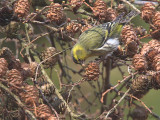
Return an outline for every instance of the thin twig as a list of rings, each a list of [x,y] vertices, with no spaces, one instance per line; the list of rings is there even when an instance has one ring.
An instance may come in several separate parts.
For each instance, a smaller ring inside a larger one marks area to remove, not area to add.
[[[103,104],[103,99],[105,95],[106,94],[117,87],[123,82],[129,80],[139,72],[136,72],[134,73],[131,75],[130,75],[117,83],[117,84],[109,89],[108,89],[102,94],[101,101]]]
[[[29,115],[29,117],[33,120],[37,120],[33,114],[33,113],[26,109],[23,108],[25,107],[25,106],[21,101],[18,96],[17,96],[13,93],[5,86],[0,82],[0,88],[1,88],[11,95],[18,103],[19,106],[24,109],[25,112],[25,113]]]
[[[130,90],[129,88],[124,94],[113,108],[108,111],[106,116],[105,117],[106,120],[110,114],[114,111],[121,102],[127,95]]]
[[[128,1],[126,0],[120,0],[127,4],[139,13],[141,13],[139,9],[138,9],[132,4]]]

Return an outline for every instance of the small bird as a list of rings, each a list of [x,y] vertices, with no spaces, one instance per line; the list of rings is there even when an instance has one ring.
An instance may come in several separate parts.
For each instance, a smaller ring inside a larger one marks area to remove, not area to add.
[[[137,13],[139,12],[133,10],[124,17],[124,13],[120,14],[114,21],[101,24],[97,26],[92,27],[85,31],[80,35],[78,40],[76,44],[73,47],[71,51],[71,54],[74,62],[78,64],[82,64],[88,57],[95,56],[104,56],[111,54],[118,48],[119,44],[119,37],[121,33],[121,31],[124,25],[126,24],[133,18],[140,13]]]

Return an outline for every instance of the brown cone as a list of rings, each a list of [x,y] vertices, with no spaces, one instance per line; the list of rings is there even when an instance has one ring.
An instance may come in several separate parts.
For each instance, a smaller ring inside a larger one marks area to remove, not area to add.
[[[152,24],[153,22],[154,27],[151,27],[152,31],[151,33],[152,37],[153,38],[159,40],[160,40],[160,11],[157,11],[153,17]]]
[[[66,31],[69,35],[74,36],[75,34],[76,32],[77,34],[78,30],[79,32],[82,26],[81,24],[73,22],[71,22],[68,26],[67,24]]]
[[[49,48],[45,48],[47,49],[42,52],[40,58],[41,56],[42,61],[46,61],[43,63],[45,69],[46,68],[53,67],[55,65],[59,58],[59,55],[57,55],[53,56],[53,55],[57,53],[57,50],[53,47],[47,47]],[[53,57],[51,57],[52,55]],[[52,58],[49,58],[50,57]]]
[[[156,71],[160,71],[160,53],[158,54],[153,58],[153,62],[152,65],[154,70]]]
[[[95,62],[90,62],[86,68],[85,69],[85,73],[84,78],[89,81],[95,80],[95,81],[99,79],[100,70],[99,69],[99,63]]]
[[[29,14],[30,4],[28,0],[17,0],[17,1],[14,5],[14,11],[16,15],[17,13],[17,16],[21,18],[27,16]]]
[[[146,110],[147,109],[141,106],[138,106],[134,109],[133,110],[130,115],[131,116],[133,120],[147,120],[149,112]]]
[[[154,26],[158,29],[160,29],[160,11],[157,11],[153,17],[153,20],[152,21]]]
[[[102,0],[96,0],[96,2],[94,4],[93,12],[94,16],[98,18],[98,19],[102,21],[106,19],[107,10],[106,3]]]
[[[146,57],[140,54],[135,54],[133,58],[133,65],[135,69],[136,70],[137,70],[141,72],[142,72],[146,71],[148,67],[146,58],[144,58]]]
[[[21,97],[25,104],[32,107],[34,104],[38,103],[39,97],[39,92],[37,88],[35,86],[31,85],[25,85],[22,92],[20,93],[20,97]]]
[[[138,47],[138,36],[137,38],[136,32],[133,28],[132,26],[128,25],[124,26],[124,27],[121,33],[121,38],[122,42],[125,44],[125,50],[127,55],[131,57],[133,57],[133,55],[137,53]]]
[[[143,75],[142,75],[140,76],[139,76],[135,79],[133,79],[130,87],[131,89],[130,93],[134,95],[133,96],[137,97],[138,98],[142,98],[143,96],[144,95],[148,92],[151,87],[151,81],[147,76]]]
[[[10,49],[6,47],[3,47],[0,52],[0,57],[6,58],[4,59],[7,60],[8,64],[8,69],[15,69],[20,70],[21,68],[21,64],[19,59],[16,59],[14,55]]]
[[[140,37],[145,36],[147,31],[146,32],[146,28],[145,30],[142,26],[139,26],[135,28],[136,35]]]
[[[141,49],[140,53],[143,57],[144,56],[151,50],[152,50],[152,46],[151,48],[150,44],[146,43],[144,43]]]
[[[115,20],[117,16],[117,14],[115,10],[111,8],[107,8],[105,21],[108,22]]]
[[[6,73],[8,69],[8,65],[7,61],[3,58],[0,58],[0,77],[3,77]]]
[[[47,13],[46,17],[52,22],[56,22],[58,26],[59,25],[62,24],[66,19],[66,17],[62,10],[63,9],[61,5],[58,3],[51,3],[50,8]]]
[[[147,23],[151,21],[155,12],[155,5],[153,3],[149,2],[147,3],[145,3],[141,10],[142,10],[141,15],[142,19],[146,22],[147,22]]]
[[[15,90],[15,91],[19,90],[20,87],[21,89],[23,80],[21,74],[18,70],[14,69],[11,70],[7,71],[6,76],[8,78],[6,78],[8,82],[8,86],[9,85],[11,90]]]
[[[160,53],[160,41],[156,40],[157,39],[153,39],[147,43],[155,50],[159,52],[157,53]]]
[[[81,6],[83,2],[82,0],[68,0],[74,13],[76,13],[76,12]]]
[[[43,119],[44,120],[48,120],[49,118],[49,117],[53,116],[53,115],[50,109],[47,105],[43,104],[42,104],[38,106],[37,109],[37,118],[41,120]]]

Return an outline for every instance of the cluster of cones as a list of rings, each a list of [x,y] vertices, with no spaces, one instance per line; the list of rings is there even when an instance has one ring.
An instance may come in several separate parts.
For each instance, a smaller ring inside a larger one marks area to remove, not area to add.
[[[51,104],[54,103],[52,106],[57,112],[58,113],[64,113],[66,108],[66,106],[54,93],[54,86],[48,83],[43,75],[42,76],[41,70],[40,70],[36,73],[36,69],[38,64],[34,62],[29,63],[31,64],[25,63],[21,63],[19,59],[16,59],[11,50],[5,47],[1,49],[0,54],[0,82],[4,85],[12,92],[20,98],[20,100],[24,103],[26,107],[23,109],[27,109],[33,112],[37,119],[54,120],[58,119],[55,116],[55,115],[48,105],[43,103],[40,102],[41,96],[41,95],[39,91],[40,89],[42,92],[47,98]],[[28,80],[30,80],[34,79],[36,74],[38,77],[37,80],[38,86],[36,87],[33,85],[27,83]],[[47,67],[50,62],[52,62],[54,61],[50,59],[49,58],[46,64],[43,65]],[[66,97],[64,98],[67,99],[68,99],[68,95],[67,97],[66,94],[62,96]],[[53,52],[53,48],[48,48],[48,51],[52,49],[52,53]],[[43,52],[42,51],[43,57],[45,56]],[[54,98],[53,96],[54,94]]]
[[[152,32],[150,34],[152,38],[148,43],[144,43],[138,53],[133,56],[133,63],[134,69],[140,73],[140,75],[132,81],[131,88],[131,93],[135,96],[139,98],[143,97],[144,93],[145,94],[152,88],[156,89],[160,89],[160,41],[159,37],[160,29],[160,11],[156,11],[155,5],[152,3],[146,3],[142,8],[142,12],[141,16],[145,21],[151,25]],[[148,72],[151,71],[152,71],[152,73]]]

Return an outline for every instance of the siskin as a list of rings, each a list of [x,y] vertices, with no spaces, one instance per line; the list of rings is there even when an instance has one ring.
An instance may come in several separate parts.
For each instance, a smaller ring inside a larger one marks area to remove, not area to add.
[[[124,13],[120,14],[114,21],[105,23],[94,27],[90,28],[82,33],[79,38],[77,42],[73,47],[71,51],[71,54],[74,62],[78,64],[82,64],[88,57],[95,56],[99,56],[110,55],[118,48],[119,44],[119,37],[121,33],[121,31],[124,25],[137,15],[139,14],[139,13],[135,11],[132,11],[125,16],[124,17]]]

